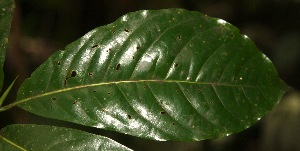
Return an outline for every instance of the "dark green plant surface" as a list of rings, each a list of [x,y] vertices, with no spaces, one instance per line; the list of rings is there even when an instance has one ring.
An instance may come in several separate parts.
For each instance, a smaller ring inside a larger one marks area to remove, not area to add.
[[[10,29],[13,12],[14,5],[13,4],[13,0],[0,0],[0,92],[3,84],[4,76],[3,70],[2,70],[5,59],[6,52],[8,41],[8,37]]]
[[[59,127],[49,126],[36,125],[32,125],[26,124],[28,125],[11,125],[6,127],[1,130],[0,135],[0,150],[5,151],[21,150],[25,151],[27,150],[40,151],[45,150],[49,151],[66,150],[90,151],[103,150],[103,151],[110,150],[131,150],[123,146],[108,138],[73,129]]]
[[[145,10],[127,14],[121,17],[114,23],[93,30],[66,47],[64,51],[59,51],[52,56],[33,73],[31,78],[27,79],[19,90],[16,103],[1,109],[4,110],[16,105],[28,111],[41,116],[120,132],[139,137],[160,140],[170,140],[193,141],[219,137],[242,131],[255,123],[278,103],[288,87],[279,79],[276,71],[270,60],[258,50],[251,40],[245,36],[240,34],[237,28],[220,19],[212,18],[202,14],[181,9],[166,9],[149,11]]]

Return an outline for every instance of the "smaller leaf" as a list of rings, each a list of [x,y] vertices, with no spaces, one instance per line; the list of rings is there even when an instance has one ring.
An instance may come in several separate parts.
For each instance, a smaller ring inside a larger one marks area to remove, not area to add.
[[[6,50],[8,42],[8,38],[11,24],[13,11],[14,5],[14,1],[12,0],[0,0],[0,92],[2,87],[4,76],[3,70],[2,70],[5,59]]]
[[[15,79],[10,85],[7,89],[3,94],[0,99],[0,108],[6,98],[8,94],[13,86],[17,78],[17,76]]]
[[[81,131],[72,129],[52,126],[21,124],[14,125],[10,125],[2,129],[0,133],[0,150],[21,150],[25,151],[27,150],[42,151],[40,150],[47,151],[51,150],[56,151],[63,150],[61,151],[70,150],[77,150],[81,151],[86,150],[92,151],[93,150],[130,150],[130,149],[110,139],[103,136],[96,135]]]

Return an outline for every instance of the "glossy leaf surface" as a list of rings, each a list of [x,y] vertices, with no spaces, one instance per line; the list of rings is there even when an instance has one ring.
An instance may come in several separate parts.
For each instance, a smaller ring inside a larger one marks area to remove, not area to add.
[[[69,150],[76,151],[74,150],[83,151],[87,150],[90,151],[97,151],[101,150],[105,151],[110,150],[131,150],[124,146],[108,138],[73,129],[59,127],[38,125],[9,125],[1,130],[0,135],[0,150],[5,151],[21,151],[29,150],[36,151],[65,151]]]
[[[8,42],[8,38],[10,29],[13,12],[13,9],[14,5],[13,0],[0,0],[0,92],[2,87],[4,77],[3,68],[2,70],[5,59],[6,51]]]
[[[246,129],[257,121],[277,104],[286,90],[286,85],[279,79],[276,71],[270,60],[258,50],[251,40],[245,36],[240,34],[238,29],[223,20],[209,17],[196,12],[179,9],[166,9],[168,10],[142,11],[134,12],[123,16],[113,23],[93,30],[66,47],[65,51],[59,51],[52,56],[33,73],[31,78],[26,80],[20,89],[17,99],[17,104],[23,109],[42,116],[120,132],[140,137],[159,140],[199,140],[223,136]]]

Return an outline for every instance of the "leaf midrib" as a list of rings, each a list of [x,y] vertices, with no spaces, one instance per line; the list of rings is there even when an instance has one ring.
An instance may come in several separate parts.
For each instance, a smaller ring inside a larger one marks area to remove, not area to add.
[[[242,85],[228,84],[222,83],[204,82],[185,81],[171,80],[127,80],[125,81],[115,81],[98,83],[90,84],[83,85],[77,86],[61,89],[54,91],[52,91],[34,96],[18,101],[16,102],[24,102],[29,100],[34,99],[41,97],[59,93],[73,90],[85,88],[92,87],[100,86],[105,85],[117,84],[128,83],[141,83],[145,82],[162,83],[180,83],[191,84],[208,85],[219,86],[238,87],[250,87],[254,88],[258,86],[246,85]]]

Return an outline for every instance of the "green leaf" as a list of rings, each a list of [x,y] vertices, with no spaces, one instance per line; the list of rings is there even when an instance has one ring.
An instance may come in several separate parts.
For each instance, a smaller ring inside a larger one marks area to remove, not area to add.
[[[105,151],[110,150],[131,150],[124,146],[108,138],[69,128],[65,128],[52,126],[34,125],[31,125],[10,125],[2,129],[0,133],[0,150],[8,150],[12,151],[13,150],[20,150],[24,151],[28,150],[37,151],[57,151],[62,150],[60,151],[75,150],[81,151],[88,150],[90,151],[95,150],[101,150]]]
[[[1,91],[3,83],[4,76],[3,69],[2,69],[4,64],[6,52],[8,42],[8,38],[11,24],[13,12],[14,4],[13,0],[0,0],[0,91]]]
[[[181,9],[166,9],[164,10],[145,10],[127,14],[123,16],[113,23],[93,30],[66,47],[65,51],[59,51],[52,56],[33,73],[31,78],[26,80],[21,87],[18,93],[16,105],[37,115],[120,132],[140,137],[158,140],[200,140],[224,136],[244,130],[255,123],[276,105],[288,88],[278,77],[276,70],[270,60],[258,50],[252,41],[246,36],[240,34],[238,29],[223,20],[209,17],[198,12],[194,12]]]

